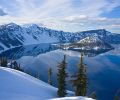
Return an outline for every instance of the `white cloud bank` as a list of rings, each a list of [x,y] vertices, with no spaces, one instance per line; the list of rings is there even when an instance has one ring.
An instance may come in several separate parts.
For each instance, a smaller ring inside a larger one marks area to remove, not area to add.
[[[68,31],[80,31],[90,29],[102,28],[106,28],[116,32],[120,32],[120,30],[118,29],[120,25],[120,18],[110,18],[102,17],[100,16],[104,13],[108,13],[115,9],[116,7],[120,6],[120,0],[10,0],[6,2],[6,0],[0,0],[0,8],[4,9],[8,15],[2,16],[0,16],[0,24],[11,22],[15,22],[20,24],[23,23],[41,23],[48,27],[52,28],[57,29]]]

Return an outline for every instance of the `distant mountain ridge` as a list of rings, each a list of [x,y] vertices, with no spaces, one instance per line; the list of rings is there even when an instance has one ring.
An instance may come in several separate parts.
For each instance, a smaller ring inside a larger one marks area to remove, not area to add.
[[[80,32],[68,32],[58,31],[50,29],[43,27],[41,27],[35,24],[21,25],[21,26],[14,23],[8,23],[10,24],[1,25],[0,28],[0,51],[8,49],[16,46],[25,45],[33,44],[46,43],[53,43],[57,42],[68,43],[73,43],[81,40],[87,37],[89,37],[94,36],[99,38],[103,41],[110,44],[120,44],[120,34],[114,34],[104,29],[93,30]]]

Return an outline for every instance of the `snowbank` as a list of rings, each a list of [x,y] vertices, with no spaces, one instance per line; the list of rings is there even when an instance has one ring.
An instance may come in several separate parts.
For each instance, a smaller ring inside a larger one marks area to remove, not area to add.
[[[83,97],[63,97],[65,98],[61,98],[49,99],[52,100],[92,100],[94,99]]]
[[[17,71],[13,69],[8,68],[0,67],[0,100],[49,100],[47,99],[54,100],[93,100],[88,98],[82,97],[69,97],[57,99],[52,99],[57,97],[57,88],[55,88],[46,83],[43,82],[29,75],[22,72]]]
[[[32,76],[26,74],[12,69],[6,68],[4,68],[0,67],[0,91],[1,89],[0,96],[0,100],[44,100],[57,97],[56,93],[57,89],[37,79],[32,77]]]

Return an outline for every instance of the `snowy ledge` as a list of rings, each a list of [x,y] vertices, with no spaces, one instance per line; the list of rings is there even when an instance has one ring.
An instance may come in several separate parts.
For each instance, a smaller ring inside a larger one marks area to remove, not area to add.
[[[49,99],[50,100],[95,100],[90,98],[84,97],[78,96],[80,97],[67,97],[61,98]]]

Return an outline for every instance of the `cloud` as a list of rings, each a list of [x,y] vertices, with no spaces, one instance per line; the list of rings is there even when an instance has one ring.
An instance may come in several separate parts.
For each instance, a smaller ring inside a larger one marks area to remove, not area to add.
[[[93,29],[99,28],[103,26],[103,28],[109,28],[106,26],[111,26],[111,29],[117,25],[119,25],[119,23],[120,19],[108,18],[102,15],[102,14],[107,13],[113,11],[116,7],[120,6],[120,0],[77,0],[9,0],[6,4],[5,0],[0,0],[0,7],[1,7],[0,12],[0,18],[1,20],[0,21],[1,25],[2,23],[15,22],[20,24],[27,23],[41,23],[45,25],[47,27],[60,30],[71,31],[80,31],[84,30]],[[6,16],[2,16],[7,13],[8,15]],[[1,9],[4,9],[5,11],[5,12],[2,10]],[[3,14],[1,14],[2,13],[3,11]]]
[[[105,6],[105,10],[109,12],[113,10],[115,8],[120,6],[120,0],[111,0],[111,2],[110,0],[108,4],[106,8]]]
[[[0,16],[4,16],[8,14],[6,13],[5,13],[0,7]]]
[[[69,16],[64,19],[64,21],[73,22],[80,20],[83,20],[88,18],[88,16],[84,15],[81,15],[77,16]]]
[[[71,3],[70,0],[58,0],[60,1],[52,0],[44,0],[41,5],[36,4],[36,2],[40,4],[41,3],[37,0],[33,1],[35,0],[29,0],[29,2],[26,0],[17,0],[19,3],[22,9],[21,10],[22,13],[20,14],[22,15],[24,14],[26,16],[30,16],[34,18],[38,17],[43,18],[57,17],[61,16],[62,17],[66,15],[68,15],[73,12],[71,11],[74,10],[70,7]]]
[[[104,11],[105,12],[109,11],[108,12],[112,10],[120,4],[119,0],[114,0],[113,2],[109,2],[109,0],[93,0],[93,2],[90,1],[92,0],[58,0],[60,1],[56,0],[12,0],[6,4],[5,5],[5,1],[1,6],[3,6],[12,16],[16,16],[17,15],[22,17],[24,16],[36,18],[35,17],[47,18],[52,17],[64,17],[75,16],[79,16],[84,15],[93,17],[101,15]],[[1,0],[3,1],[5,0]]]

